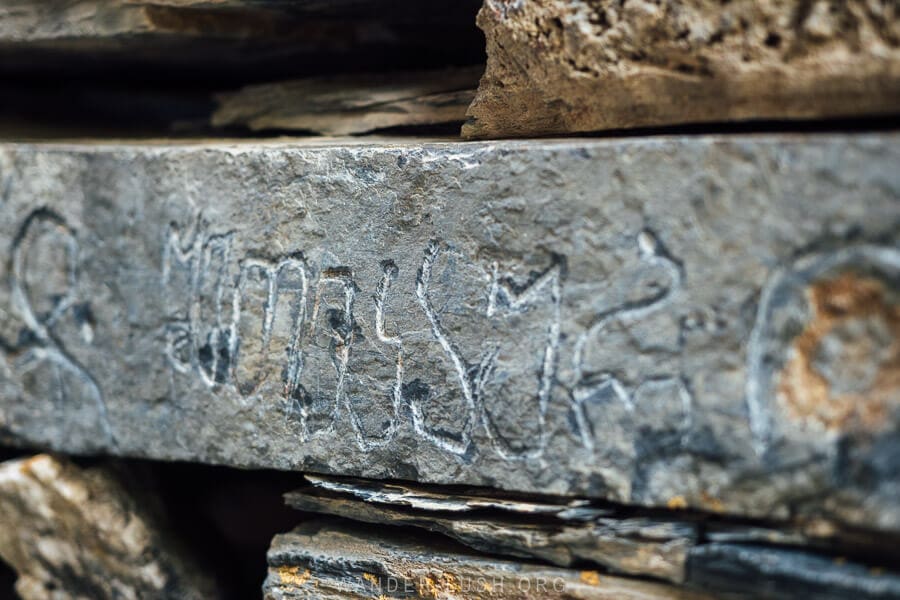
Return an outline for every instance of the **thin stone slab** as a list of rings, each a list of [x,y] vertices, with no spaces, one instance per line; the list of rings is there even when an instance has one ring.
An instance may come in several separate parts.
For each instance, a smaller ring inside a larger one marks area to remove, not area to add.
[[[688,550],[694,545],[697,535],[696,524],[639,518],[621,519],[589,516],[586,511],[557,506],[555,512],[531,512],[525,504],[520,510],[478,508],[487,504],[466,502],[457,509],[448,509],[440,503],[406,502],[404,497],[389,500],[367,494],[372,489],[351,481],[346,487],[365,493],[361,499],[316,488],[300,490],[285,495],[288,505],[307,512],[320,513],[367,523],[419,528],[441,534],[472,548],[492,555],[544,561],[558,566],[591,565],[618,573],[663,579],[683,584]],[[409,490],[408,495],[414,496],[417,490]]]
[[[843,557],[818,556],[793,549],[782,549],[732,544],[719,544],[713,543],[693,549],[689,561],[689,576],[692,584],[702,589],[717,589],[728,593],[728,598],[778,598],[799,600],[812,597],[825,600],[838,600],[849,598],[860,600],[894,599],[900,597],[900,574],[882,569],[849,562]]]
[[[168,51],[164,44],[180,37],[202,38],[211,41],[226,39],[247,41],[298,36],[304,19],[368,19],[376,23],[402,23],[429,26],[434,24],[457,25],[474,19],[477,0],[464,0],[461,4],[443,0],[432,3],[427,7],[413,0],[347,0],[337,2],[261,0],[114,0],[103,2],[95,0],[78,0],[71,2],[36,3],[25,0],[0,0],[0,47],[15,44],[75,50],[91,47],[108,49],[125,46],[142,37],[155,37],[160,46],[155,53],[164,54]]]
[[[540,561],[563,567],[595,568],[607,572],[661,580],[705,590],[726,593],[742,592],[751,597],[768,588],[777,597],[786,597],[828,578],[839,594],[863,594],[897,590],[900,577],[870,563],[877,558],[879,566],[897,563],[897,539],[874,533],[864,540],[858,531],[851,535],[838,535],[816,523],[755,523],[722,515],[665,509],[647,510],[591,503],[580,499],[548,503],[546,498],[530,501],[461,494],[457,487],[440,494],[441,488],[379,483],[365,480],[306,475],[310,485],[284,495],[288,505],[301,511],[403,529],[418,528],[441,535],[486,554],[528,561]],[[776,581],[768,582],[770,573]]]
[[[580,600],[642,600],[652,598],[701,600],[709,596],[660,584],[607,575],[590,570],[563,569],[534,564],[524,564],[477,554],[444,541],[390,528],[376,534],[341,522],[304,523],[292,532],[275,536],[267,556],[269,568],[263,591],[264,600],[284,600],[310,598],[326,600],[342,598],[367,599],[400,598],[422,598],[522,600],[533,598]]]
[[[103,453],[509,489],[774,518],[815,518],[833,524],[900,532],[900,435],[900,250],[900,138],[895,134],[712,137],[483,143],[380,142],[8,145],[0,147],[0,244],[6,250],[0,295],[0,426],[5,440],[78,453]]]

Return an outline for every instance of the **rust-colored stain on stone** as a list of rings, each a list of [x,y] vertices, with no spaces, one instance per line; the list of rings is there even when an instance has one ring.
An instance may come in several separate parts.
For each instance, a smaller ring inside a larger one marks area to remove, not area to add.
[[[579,578],[582,583],[589,585],[596,586],[600,584],[601,580],[599,573],[596,571],[590,571],[586,570],[581,572]]]
[[[669,499],[666,504],[668,509],[675,510],[686,509],[688,505],[686,499],[682,496],[678,495],[670,498]]]
[[[778,379],[778,400],[791,417],[809,423],[815,423],[830,431],[844,431],[862,428],[870,431],[879,430],[893,408],[900,406],[900,304],[897,300],[897,293],[887,288],[882,281],[847,271],[835,277],[816,282],[806,290],[813,315],[795,340],[789,358]]]
[[[281,583],[294,586],[302,586],[310,580],[311,574],[309,570],[305,570],[301,572],[299,567],[294,566],[292,567],[281,567],[278,569],[278,573]]]
[[[701,492],[700,501],[704,509],[714,512],[720,513],[725,512],[725,507],[723,502],[718,498],[706,492]]]
[[[419,587],[419,591],[422,596],[427,598],[452,597],[458,597],[457,595],[462,593],[462,587],[455,576],[452,573],[440,572],[434,576],[428,575],[421,579]]]

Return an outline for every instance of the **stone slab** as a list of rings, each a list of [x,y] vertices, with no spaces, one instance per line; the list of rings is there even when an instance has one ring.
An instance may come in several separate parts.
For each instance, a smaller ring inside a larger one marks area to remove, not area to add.
[[[437,23],[449,26],[470,22],[477,8],[476,0],[464,0],[462,5],[445,0],[432,3],[427,7],[412,0],[349,0],[336,2],[261,0],[115,0],[109,1],[81,0],[65,3],[36,3],[25,0],[1,0],[0,5],[0,45],[18,44],[40,46],[59,44],[61,49],[78,50],[87,47],[125,47],[141,36],[156,37],[158,53],[166,54],[165,42],[180,37],[204,38],[209,41],[229,39],[247,42],[301,36],[298,28],[311,19],[352,20],[368,19],[376,23],[402,23],[429,26]]]
[[[466,138],[528,136],[641,127],[766,119],[802,119],[896,114],[900,95],[900,15],[896,2],[864,1],[689,0],[680,2],[565,0],[485,0],[477,20],[487,39],[488,66],[462,132]]]
[[[562,567],[580,566],[608,570],[616,573],[661,579],[683,584],[688,551],[696,541],[697,527],[691,522],[673,522],[643,518],[606,518],[601,510],[571,508],[565,504],[553,507],[557,512],[533,511],[526,504],[521,511],[483,508],[490,505],[477,500],[455,499],[427,504],[405,501],[416,491],[398,487],[390,492],[396,499],[385,498],[380,492],[371,493],[377,486],[365,486],[355,481],[341,487],[356,491],[362,498],[315,488],[298,490],[285,495],[287,505],[302,511],[329,515],[366,523],[408,528],[419,528],[445,536],[476,550],[496,556],[542,561]],[[321,485],[317,478],[312,480],[315,487]],[[446,508],[456,500],[453,508]]]
[[[321,599],[441,598],[451,600],[523,600],[531,598],[578,600],[642,600],[652,598],[687,600],[701,600],[709,596],[661,584],[602,574],[592,570],[563,569],[535,564],[525,564],[478,554],[441,540],[393,528],[384,528],[376,534],[344,522],[327,522],[321,523],[307,522],[289,533],[276,535],[267,555],[269,568],[263,588],[264,600]]]
[[[898,290],[900,286],[900,136],[888,133],[860,135],[780,135],[483,143],[344,141],[192,144],[0,145],[0,243],[6,258],[0,265],[0,428],[4,440],[76,453],[100,453],[508,489],[773,518],[798,518],[900,532]]]
[[[863,600],[900,598],[900,576],[897,572],[850,562],[840,556],[820,556],[792,549],[766,548],[752,545],[722,544],[712,543],[692,549],[688,570],[692,584],[702,589],[720,589],[730,598],[772,598],[796,600],[812,597],[833,600],[852,598]]]

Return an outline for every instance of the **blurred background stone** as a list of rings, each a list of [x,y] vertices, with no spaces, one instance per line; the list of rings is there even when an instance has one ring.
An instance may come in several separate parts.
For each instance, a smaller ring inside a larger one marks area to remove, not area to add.
[[[897,114],[900,106],[900,9],[894,0],[737,1],[691,0],[682,2],[562,0],[486,0],[477,20],[487,37],[487,69],[462,131],[465,138],[516,137],[687,124],[755,120],[806,119]]]
[[[60,458],[47,455],[39,455],[31,458],[8,461],[0,465],[0,557],[18,572],[16,591],[25,600],[170,598],[184,600],[199,600],[218,596],[216,585],[179,546],[176,539],[153,509],[158,505],[156,499],[135,496],[109,471],[99,467],[82,469]]]

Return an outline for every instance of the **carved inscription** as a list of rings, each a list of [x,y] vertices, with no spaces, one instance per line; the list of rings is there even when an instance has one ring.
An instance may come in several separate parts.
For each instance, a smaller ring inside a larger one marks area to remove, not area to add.
[[[345,390],[351,352],[357,336],[357,327],[354,317],[354,304],[356,289],[350,268],[340,267],[325,270],[318,279],[303,346],[297,359],[297,365],[289,382],[289,397],[298,404],[304,438],[314,435],[331,432],[341,410],[347,408]],[[356,419],[351,418],[351,423],[357,424]]]
[[[529,420],[534,426],[535,436],[531,445],[513,444],[506,433],[499,427],[483,393],[477,397],[479,415],[496,451],[506,458],[528,458],[540,456],[546,447],[548,435],[547,414],[556,377],[560,350],[563,288],[566,272],[566,258],[554,254],[548,267],[524,283],[517,282],[510,276],[501,276],[497,263],[492,266],[491,285],[487,313],[489,317],[497,315],[524,315],[529,311],[543,309],[540,314],[545,320],[545,336],[532,340],[516,335],[509,336],[491,355],[490,374],[499,369],[513,371],[516,365],[533,365],[538,360],[537,386],[534,385],[533,373],[528,371],[508,378],[491,393],[495,404],[505,407],[515,404],[518,399],[515,395],[518,390],[528,390],[530,397],[521,415],[526,426],[516,422],[509,424],[515,429],[525,429]]]
[[[690,430],[693,400],[687,377],[684,373],[663,372],[646,374],[630,387],[614,372],[606,370],[589,371],[586,365],[586,354],[591,341],[602,337],[607,329],[617,323],[628,325],[636,323],[664,310],[683,287],[684,272],[682,265],[673,258],[662,242],[652,231],[644,230],[637,237],[637,249],[640,260],[645,265],[660,272],[663,281],[648,295],[627,301],[597,315],[591,325],[579,335],[575,342],[573,365],[577,383],[572,392],[577,428],[583,444],[589,448],[594,448],[595,434],[585,406],[588,401],[609,398],[627,413],[636,414],[646,410],[641,399],[648,401],[661,391],[666,392],[659,396],[674,404],[673,416],[677,415],[678,427],[682,436],[686,436]],[[664,407],[657,405],[649,408],[659,413]]]
[[[418,264],[404,273],[392,259],[379,262],[376,281],[359,281],[352,265],[313,267],[301,251],[273,257],[235,256],[235,233],[213,231],[201,215],[186,227],[172,223],[162,239],[161,282],[168,302],[163,354],[174,376],[193,378],[208,389],[229,388],[241,402],[277,404],[295,425],[300,441],[335,433],[338,424],[347,424],[362,452],[383,446],[406,429],[449,453],[466,456],[481,444],[508,461],[541,457],[553,431],[566,430],[589,452],[615,442],[597,420],[623,422],[646,431],[663,431],[671,442],[684,446],[691,434],[694,400],[690,378],[673,358],[635,367],[606,353],[629,336],[646,338],[630,330],[660,318],[673,320],[672,307],[684,289],[685,268],[655,232],[645,229],[634,236],[634,282],[616,287],[624,297],[610,301],[575,335],[563,333],[567,258],[545,253],[542,266],[523,277],[514,265],[473,264],[446,242],[434,239],[423,248]],[[24,220],[12,242],[8,272],[10,311],[22,324],[17,340],[0,339],[0,372],[5,380],[26,381],[29,392],[55,398],[57,402],[92,406],[106,443],[115,443],[101,386],[72,352],[74,331],[81,346],[92,344],[94,323],[90,305],[78,297],[80,241],[65,219],[50,210],[38,209]],[[862,265],[886,281],[896,277],[900,264],[896,249],[862,245],[808,255],[774,271],[762,291],[747,349],[745,398],[756,451],[765,453],[775,434],[773,373],[788,361],[791,316],[803,314],[805,286],[842,269]],[[647,351],[677,357],[681,347],[662,344]],[[447,301],[455,293],[469,293],[467,302]],[[466,316],[448,312],[447,306],[466,306]],[[462,335],[469,322],[482,335]],[[566,359],[566,381],[560,381],[560,360]],[[459,292],[456,279],[464,279],[469,289]],[[400,322],[419,325],[407,330],[397,329]],[[559,415],[565,413],[569,423],[560,427]],[[462,278],[457,269],[473,269]]]
[[[492,450],[507,460],[541,457],[552,430],[547,415],[552,402],[566,402],[575,436],[588,451],[605,442],[595,429],[598,418],[627,416],[638,425],[643,413],[662,415],[684,443],[691,432],[693,401],[689,376],[676,368],[639,369],[637,375],[592,359],[613,332],[665,314],[684,286],[685,269],[653,231],[643,230],[634,237],[639,267],[653,278],[651,287],[602,311],[571,341],[571,381],[564,384],[558,380],[567,264],[564,256],[548,255],[544,267],[523,279],[493,263],[484,266],[483,323],[489,324],[480,349],[465,349],[440,309],[450,281],[436,294],[434,269],[458,259],[447,244],[436,239],[424,247],[412,290],[398,288],[401,272],[393,260],[381,261],[375,286],[357,283],[351,265],[312,269],[302,252],[271,258],[233,255],[234,233],[213,231],[200,215],[186,229],[172,223],[163,240],[161,279],[169,303],[164,354],[174,373],[195,377],[207,387],[228,386],[246,403],[278,399],[287,416],[295,421],[300,440],[334,433],[337,422],[349,423],[359,449],[366,451],[388,444],[404,426],[443,450],[462,456],[472,451],[477,436],[488,441]],[[70,351],[62,336],[76,330],[82,343],[90,344],[93,336],[91,305],[78,299],[79,241],[65,218],[41,208],[24,219],[11,246],[8,279],[11,311],[23,324],[16,340],[1,340],[4,379],[31,380],[30,388],[62,402],[93,406],[101,432],[110,445],[115,442],[100,384]],[[748,342],[745,397],[754,441],[759,454],[768,449],[774,434],[773,371],[785,361],[786,337],[774,329],[783,320],[774,313],[794,310],[809,282],[850,265],[866,264],[893,277],[900,263],[895,249],[863,245],[803,257],[773,272],[761,295],[756,320]],[[399,331],[390,326],[390,300],[411,293],[419,312],[419,331]],[[444,358],[444,365],[415,363],[424,333]],[[444,369],[450,386],[425,383],[430,371]],[[356,303],[361,294],[370,295],[374,314],[362,316]],[[441,424],[441,407],[455,402],[451,424]],[[524,323],[528,336],[514,333]],[[537,322],[543,334],[533,336]]]
[[[290,398],[296,386],[296,372],[302,360],[299,354],[302,340],[301,326],[305,322],[309,285],[305,261],[301,255],[282,258],[278,261],[250,258],[241,261],[238,282],[231,299],[231,321],[228,334],[229,344],[227,356],[233,358],[231,372],[234,383],[245,398],[272,391],[285,390]],[[244,310],[255,304],[262,310]]]
[[[425,247],[415,277],[414,296],[425,332],[444,358],[443,364],[417,362],[423,331],[389,331],[389,305],[394,295],[411,291],[396,288],[401,271],[392,259],[380,262],[380,278],[369,292],[355,280],[352,266],[329,267],[316,272],[300,252],[274,259],[247,257],[233,261],[231,233],[211,233],[201,216],[186,231],[172,224],[164,241],[162,280],[177,300],[170,308],[166,356],[175,373],[195,373],[206,386],[229,386],[248,402],[279,399],[287,415],[295,420],[301,440],[333,433],[337,422],[349,423],[359,448],[365,452],[388,443],[406,422],[416,434],[448,452],[463,456],[472,451],[476,432],[488,440],[492,450],[507,459],[538,458],[545,450],[551,429],[547,419],[552,398],[559,397],[575,423],[575,436],[591,451],[596,439],[585,404],[598,396],[612,396],[627,412],[640,413],[643,403],[663,401],[676,405],[672,413],[683,436],[689,432],[693,399],[686,375],[675,372],[652,373],[629,385],[614,372],[587,369],[585,356],[613,323],[633,323],[664,310],[683,285],[684,269],[652,231],[638,233],[634,242],[642,269],[655,270],[661,281],[647,296],[631,299],[600,314],[574,341],[574,387],[554,397],[562,343],[563,297],[567,270],[565,256],[548,255],[545,267],[521,281],[495,263],[484,266],[483,315],[486,336],[479,351],[467,352],[444,322],[434,290],[435,269],[442,265],[441,278],[454,274],[448,266],[457,259],[445,243],[435,239]],[[360,294],[371,294],[375,313],[361,318],[357,303]],[[544,330],[540,336],[515,334],[516,327],[533,332],[536,323]],[[443,282],[443,294],[453,287],[453,282]],[[425,383],[441,372],[447,378]]]
[[[164,245],[162,268],[162,286],[174,291],[165,297],[176,299],[180,304],[169,307],[171,321],[166,333],[166,354],[173,368],[180,373],[196,372],[208,386],[226,381],[230,359],[228,352],[234,346],[229,338],[233,326],[224,312],[226,305],[225,296],[232,238],[231,233],[210,235],[206,233],[207,225],[199,217],[187,235],[174,225],[170,226]]]
[[[7,374],[25,382],[32,393],[54,398],[62,411],[74,403],[94,411],[97,425],[106,443],[114,446],[115,441],[102,391],[96,379],[70,352],[58,331],[76,332],[85,345],[93,341],[92,313],[89,304],[78,297],[80,247],[76,234],[62,217],[47,209],[39,209],[32,212],[23,222],[12,242],[10,262],[8,266],[11,312],[22,324],[17,340],[0,340],[0,347],[5,357],[3,369]]]

